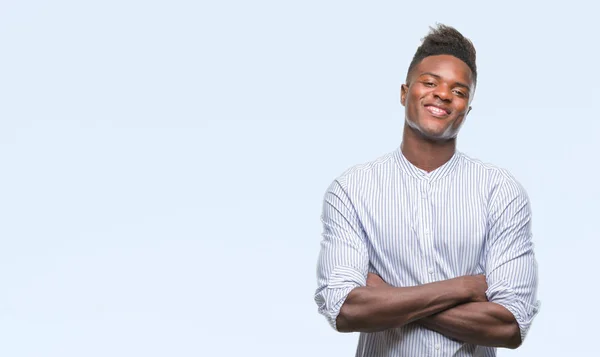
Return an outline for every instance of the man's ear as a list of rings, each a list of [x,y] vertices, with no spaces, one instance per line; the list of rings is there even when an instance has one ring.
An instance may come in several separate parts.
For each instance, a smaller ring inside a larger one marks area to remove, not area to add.
[[[406,84],[402,84],[401,86],[400,101],[403,106],[405,106],[406,102],[406,97],[408,90],[408,85]]]
[[[466,114],[467,115],[471,112],[472,108],[470,105]]]

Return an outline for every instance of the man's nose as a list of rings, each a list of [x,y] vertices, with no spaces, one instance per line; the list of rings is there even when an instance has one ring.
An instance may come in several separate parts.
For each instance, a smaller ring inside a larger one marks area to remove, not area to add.
[[[450,89],[449,86],[445,85],[446,84],[443,84],[439,85],[435,88],[434,95],[443,101],[451,101],[452,99],[452,94]]]

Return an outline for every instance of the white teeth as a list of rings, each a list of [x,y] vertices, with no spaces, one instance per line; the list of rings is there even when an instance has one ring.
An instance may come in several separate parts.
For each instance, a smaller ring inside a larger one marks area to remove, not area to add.
[[[431,112],[437,115],[442,115],[447,114],[445,110],[432,106],[429,106],[428,108],[430,112]]]

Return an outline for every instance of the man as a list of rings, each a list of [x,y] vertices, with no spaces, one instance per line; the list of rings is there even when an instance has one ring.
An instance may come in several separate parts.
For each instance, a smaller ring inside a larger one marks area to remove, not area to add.
[[[532,244],[530,203],[525,190],[507,171],[475,160],[456,150],[456,136],[470,110],[477,80],[476,53],[472,43],[451,26],[438,25],[424,38],[409,67],[406,82],[401,88],[401,102],[405,109],[405,123],[402,142],[398,149],[371,162],[353,167],[334,180],[325,195],[322,215],[323,235],[318,263],[318,286],[315,297],[319,310],[336,330],[342,332],[360,332],[356,356],[382,357],[425,356],[496,356],[496,347],[515,348],[521,345],[539,308],[537,297],[537,268]]]

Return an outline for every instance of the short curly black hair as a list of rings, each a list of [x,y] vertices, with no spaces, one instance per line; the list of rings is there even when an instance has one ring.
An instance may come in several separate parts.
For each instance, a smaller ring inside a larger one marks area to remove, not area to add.
[[[422,43],[418,48],[409,66],[407,73],[407,82],[411,72],[415,66],[419,64],[423,59],[429,56],[440,55],[444,54],[453,56],[463,61],[471,69],[473,77],[474,83],[477,83],[476,51],[472,42],[453,27],[442,24],[437,24],[437,27],[430,27],[430,31],[428,35],[422,39]]]

